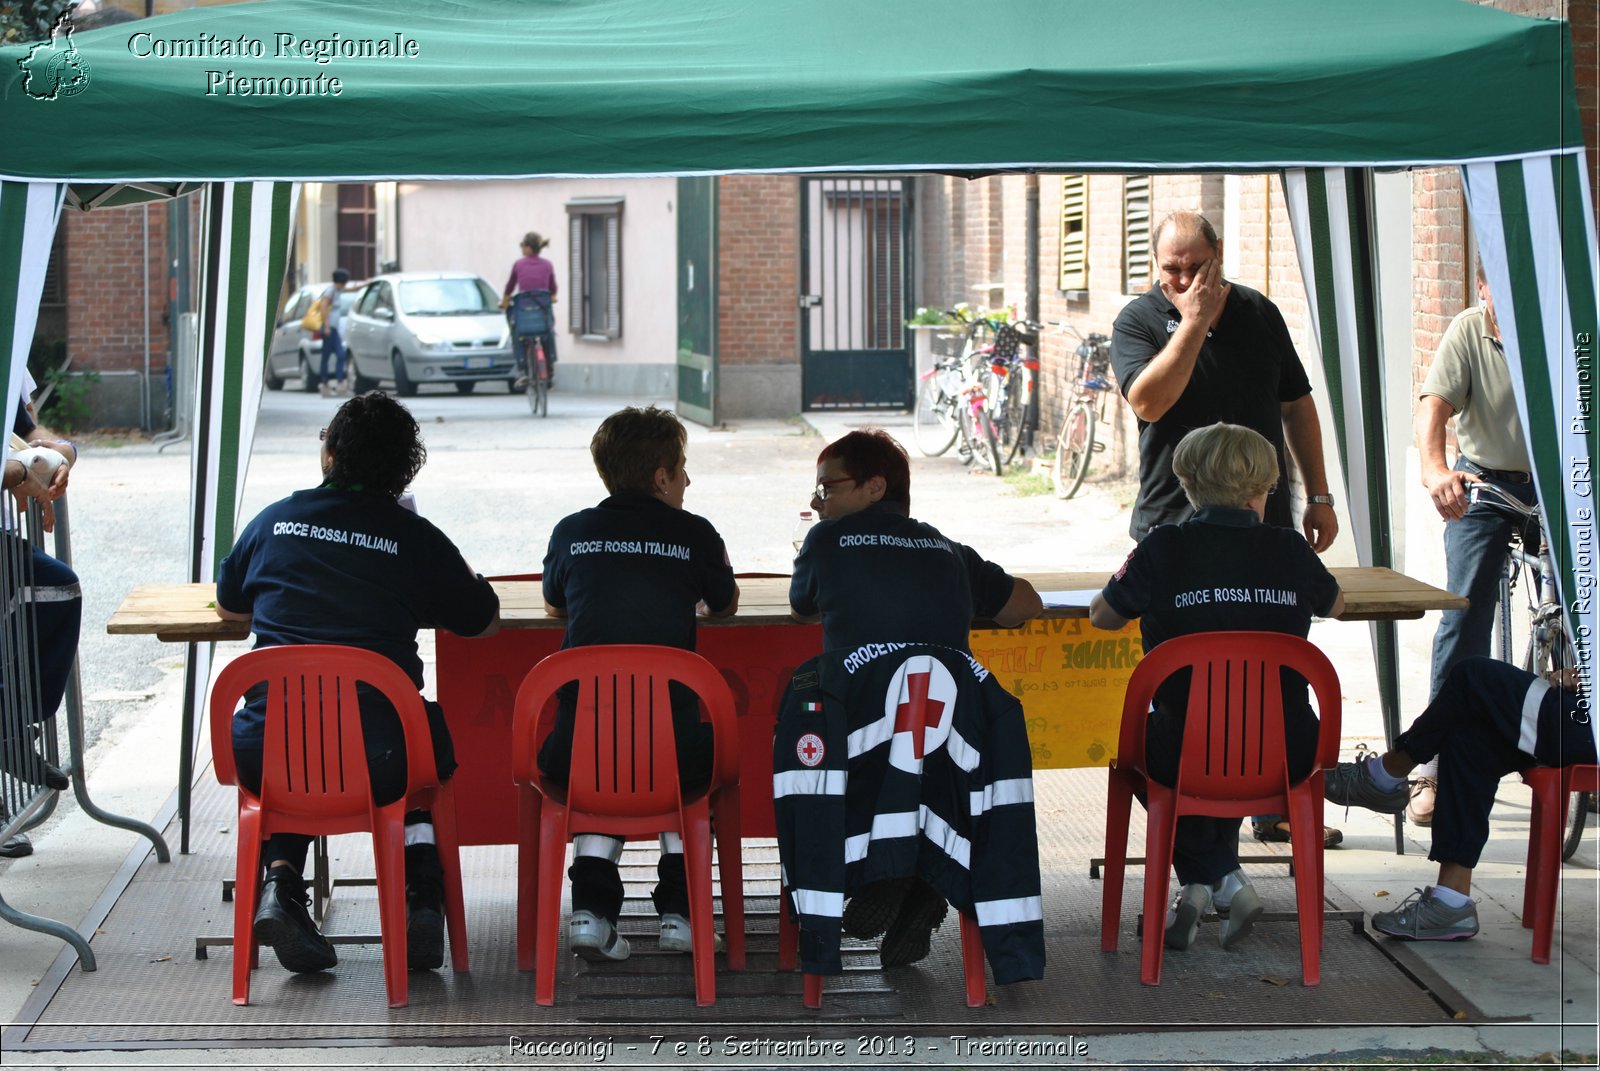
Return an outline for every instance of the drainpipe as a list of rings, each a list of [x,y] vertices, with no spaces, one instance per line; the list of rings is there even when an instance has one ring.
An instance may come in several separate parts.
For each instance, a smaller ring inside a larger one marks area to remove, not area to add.
[[[152,431],[150,374],[151,362],[150,279],[150,259],[149,252],[150,230],[149,201],[142,206],[142,240],[141,244],[142,258],[143,298],[143,368],[141,398],[141,425],[146,432]]]

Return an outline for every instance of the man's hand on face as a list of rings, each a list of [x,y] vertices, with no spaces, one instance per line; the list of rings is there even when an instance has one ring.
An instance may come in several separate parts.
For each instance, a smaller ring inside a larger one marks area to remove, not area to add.
[[[1222,281],[1220,256],[1213,256],[1198,268],[1189,286],[1180,292],[1163,278],[1160,285],[1165,296],[1178,310],[1184,321],[1203,323],[1209,328],[1215,325],[1224,307],[1232,285]]]

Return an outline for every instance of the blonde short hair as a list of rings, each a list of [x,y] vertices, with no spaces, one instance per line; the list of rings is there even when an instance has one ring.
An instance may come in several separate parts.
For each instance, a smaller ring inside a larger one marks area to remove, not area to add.
[[[1276,452],[1270,442],[1258,432],[1242,426],[1222,422],[1188,432],[1174,450],[1172,466],[1191,505],[1198,510],[1209,506],[1240,507],[1277,485],[1280,473]]]

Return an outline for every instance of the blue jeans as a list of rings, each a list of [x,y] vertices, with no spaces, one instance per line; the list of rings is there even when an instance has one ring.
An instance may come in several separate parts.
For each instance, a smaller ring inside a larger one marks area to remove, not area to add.
[[[1521,521],[1509,515],[1506,509],[1486,503],[1472,504],[1463,518],[1446,523],[1444,538],[1448,591],[1468,598],[1468,609],[1445,611],[1433,645],[1430,696],[1437,694],[1451,669],[1466,658],[1489,655],[1495,610],[1498,600],[1498,584],[1508,553],[1512,534]],[[1524,504],[1532,505],[1537,501],[1533,484],[1497,480],[1487,476],[1481,467],[1463,456],[1458,459],[1453,469],[1482,476]]]
[[[320,381],[326,383],[330,381],[329,373],[330,357],[336,357],[336,374],[332,379],[342,382],[346,377],[347,352],[344,346],[339,329],[328,329],[323,333],[320,367]]]
[[[5,542],[4,553],[19,567],[17,576],[8,575],[4,595],[4,627],[8,641],[15,645],[10,653],[16,667],[27,661],[19,680],[8,683],[20,692],[18,700],[4,705],[18,721],[0,724],[0,741],[20,735],[24,728],[54,718],[62,702],[78,649],[83,603],[78,577],[71,568],[11,532],[0,533]],[[9,687],[0,664],[0,692]]]

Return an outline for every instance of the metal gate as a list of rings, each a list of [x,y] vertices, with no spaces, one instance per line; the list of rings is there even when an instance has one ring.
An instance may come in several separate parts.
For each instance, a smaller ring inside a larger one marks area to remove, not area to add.
[[[905,408],[911,404],[914,390],[909,333],[905,327],[909,302],[910,184],[903,178],[828,177],[804,179],[801,227],[802,384],[804,408]]]

